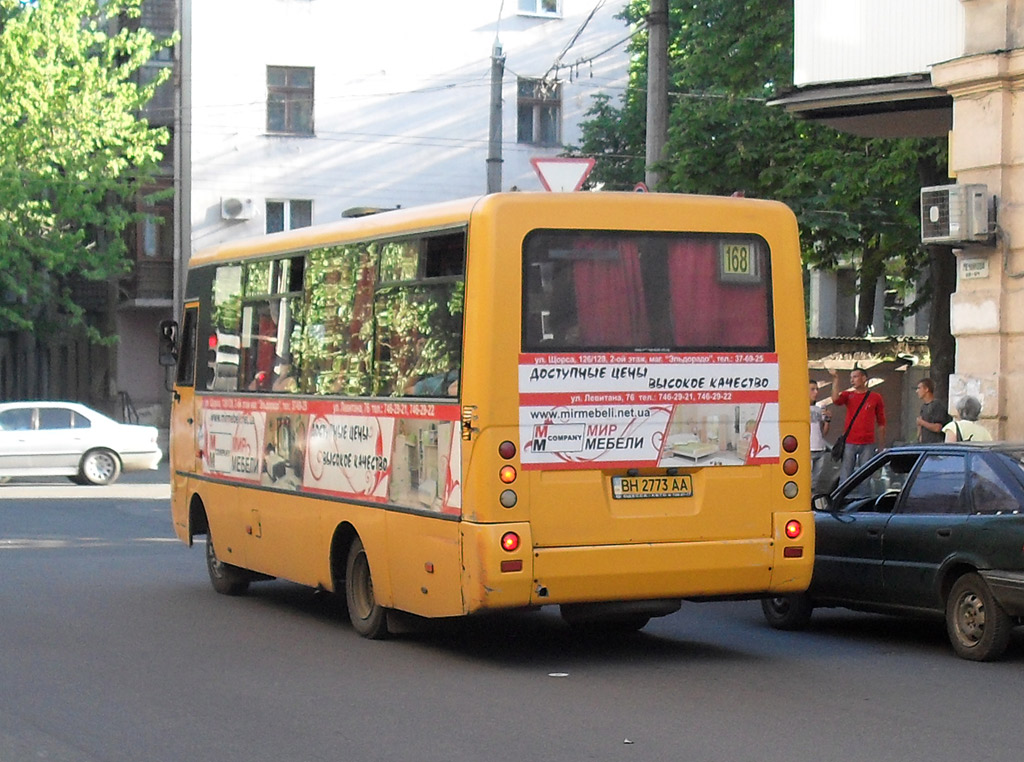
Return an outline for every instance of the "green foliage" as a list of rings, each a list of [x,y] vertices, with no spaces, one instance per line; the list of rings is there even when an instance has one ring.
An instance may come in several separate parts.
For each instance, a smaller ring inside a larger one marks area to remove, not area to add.
[[[784,201],[793,208],[800,222],[804,261],[820,269],[855,260],[862,268],[862,282],[868,283],[884,271],[898,288],[917,277],[927,257],[918,240],[917,203],[921,168],[946,162],[938,140],[864,139],[792,117],[781,108],[765,104],[792,84],[792,0],[701,0],[670,0],[669,66],[670,88],[669,129],[661,191],[727,195],[736,192]],[[632,39],[633,62],[627,89],[618,108],[606,98],[596,99],[583,126],[583,140],[572,152],[598,158],[591,180],[611,189],[627,190],[643,178],[645,148],[647,35],[643,31]],[[627,23],[640,24],[650,9],[647,0],[632,0],[621,15]]]
[[[14,0],[0,0],[0,177],[0,331],[29,330],[45,335],[76,325],[86,325],[86,313],[73,297],[75,281],[107,281],[128,271],[122,232],[136,219],[135,198],[152,178],[169,135],[165,129],[153,129],[137,115],[170,72],[143,86],[131,80],[157,49],[173,44],[173,40],[157,41],[147,30],[108,32],[114,19],[137,17],[141,0],[41,0],[33,5]],[[97,329],[86,326],[92,338],[100,338]]]

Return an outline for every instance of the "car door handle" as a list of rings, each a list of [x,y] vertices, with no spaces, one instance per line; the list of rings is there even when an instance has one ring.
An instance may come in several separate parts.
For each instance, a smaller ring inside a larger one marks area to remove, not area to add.
[[[881,532],[879,529],[868,529],[867,532],[868,536],[873,537],[875,537],[880,536]]]
[[[947,528],[938,529],[936,533],[939,537],[948,538],[951,536],[951,529]]]

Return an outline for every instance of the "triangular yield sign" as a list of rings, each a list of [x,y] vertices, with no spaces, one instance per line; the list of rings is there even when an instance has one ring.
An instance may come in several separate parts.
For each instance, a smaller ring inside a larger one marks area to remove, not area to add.
[[[546,191],[569,192],[579,190],[594,167],[595,158],[534,158],[530,160]]]

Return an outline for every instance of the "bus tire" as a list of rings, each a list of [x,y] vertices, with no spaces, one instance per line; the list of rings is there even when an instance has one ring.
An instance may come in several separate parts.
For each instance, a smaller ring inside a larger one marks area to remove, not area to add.
[[[946,612],[946,622],[949,639],[958,656],[968,660],[987,661],[998,659],[1004,654],[1010,639],[1012,622],[999,605],[981,576],[973,572],[962,575],[954,584],[947,599]]]
[[[806,594],[795,594],[765,598],[761,600],[762,611],[766,619],[771,626],[780,630],[796,630],[804,628],[809,622],[813,611],[813,605]]]
[[[216,555],[212,538],[212,532],[207,531],[206,538],[206,560],[209,576],[213,587],[216,592],[225,595],[236,596],[244,594],[248,588],[252,578],[251,574],[243,569],[223,562]]]
[[[349,550],[346,564],[345,587],[346,602],[350,620],[355,631],[362,636],[369,639],[382,639],[388,635],[387,610],[377,602],[374,593],[373,582],[366,552],[361,539],[357,536],[353,540]]]

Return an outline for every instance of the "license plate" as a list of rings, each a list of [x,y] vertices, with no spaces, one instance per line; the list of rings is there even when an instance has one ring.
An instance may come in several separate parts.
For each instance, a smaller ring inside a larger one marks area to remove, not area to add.
[[[692,477],[688,475],[677,475],[675,476],[649,476],[627,477],[618,476],[612,477],[612,494],[615,499],[653,498],[688,497],[693,496],[692,483]]]

